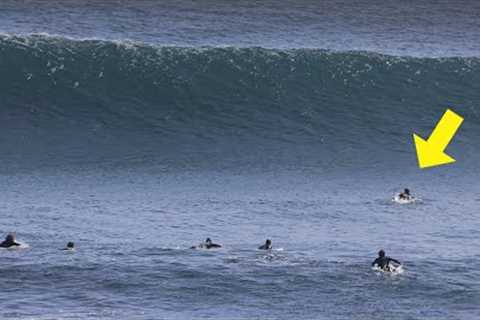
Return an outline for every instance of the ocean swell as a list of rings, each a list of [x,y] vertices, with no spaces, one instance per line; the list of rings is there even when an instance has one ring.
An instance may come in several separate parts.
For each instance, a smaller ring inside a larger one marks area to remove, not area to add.
[[[281,50],[257,48],[207,47],[200,48],[151,46],[139,43],[95,40],[78,40],[42,35],[19,36],[3,35],[0,39],[0,82],[1,148],[6,151],[2,161],[16,168],[52,164],[68,164],[73,165],[134,159],[136,164],[147,162],[189,165],[205,161],[207,166],[212,160],[235,159],[246,165],[276,161],[300,166],[357,166],[380,162],[395,155],[400,161],[411,161],[411,132],[427,135],[446,107],[451,106],[471,120],[470,134],[478,133],[478,103],[480,96],[480,58],[421,58],[388,56],[367,52],[333,52],[316,49],[299,49]]]

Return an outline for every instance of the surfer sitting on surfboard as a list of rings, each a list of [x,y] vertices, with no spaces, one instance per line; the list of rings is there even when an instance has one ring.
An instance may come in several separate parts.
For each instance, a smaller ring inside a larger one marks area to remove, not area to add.
[[[388,257],[385,255],[385,251],[383,249],[378,252],[378,256],[372,264],[372,267],[376,265],[379,268],[386,271],[390,271],[390,262],[393,262],[399,265],[401,265],[401,261],[400,263],[398,260]]]
[[[407,188],[405,188],[403,192],[401,192],[398,196],[399,199],[404,200],[411,200],[413,198],[410,193],[410,190]]]

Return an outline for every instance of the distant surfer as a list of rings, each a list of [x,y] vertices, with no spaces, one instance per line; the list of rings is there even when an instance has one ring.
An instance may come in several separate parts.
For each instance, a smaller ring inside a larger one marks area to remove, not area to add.
[[[192,248],[190,249],[198,249],[196,248],[209,249],[219,248],[223,247],[219,244],[213,243],[211,239],[209,238],[207,238],[204,243],[202,243],[197,246],[190,247]]]
[[[406,200],[408,201],[413,199],[413,198],[410,193],[410,190],[407,188],[405,188],[403,192],[401,192],[398,196],[398,198],[402,200]]]
[[[265,243],[266,244],[264,244],[257,249],[261,250],[271,250],[272,248],[272,243],[270,239],[267,239]]]
[[[390,263],[392,262],[396,264],[401,265],[401,262],[395,259],[386,256],[385,252],[383,249],[378,252],[378,258],[374,259],[376,260],[372,262],[372,267],[376,266],[381,269],[385,271],[391,271],[391,268]]]
[[[16,242],[16,240],[15,235],[10,233],[10,234],[7,235],[4,241],[0,243],[0,247],[2,248],[6,248],[17,247],[21,245],[20,243]]]
[[[68,242],[65,248],[61,249],[64,251],[73,251],[75,250],[75,246],[74,242]]]

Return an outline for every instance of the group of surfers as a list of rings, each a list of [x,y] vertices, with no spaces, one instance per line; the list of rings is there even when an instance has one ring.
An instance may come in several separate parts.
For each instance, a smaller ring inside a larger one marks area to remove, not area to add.
[[[390,262],[392,262],[398,265],[402,264],[397,260],[386,256],[385,252],[383,249],[378,252],[378,256],[372,264],[372,266],[376,266],[381,269],[385,271],[392,271]],[[20,247],[21,243],[17,242],[16,238],[14,234],[8,234],[3,242],[0,243],[0,248],[11,248]],[[191,249],[215,249],[223,247],[221,244],[215,243],[208,237],[204,242],[196,246],[192,246]],[[259,250],[273,250],[272,240],[267,239],[264,244],[258,247]],[[76,248],[73,242],[68,242],[65,248],[61,249],[64,250],[72,251]]]
[[[400,261],[392,258],[388,257],[383,249],[378,252],[378,256],[372,263],[372,267],[376,267],[382,270],[387,271],[393,271],[392,262],[398,266],[401,265]],[[16,239],[15,234],[12,233],[7,235],[4,241],[0,243],[0,248],[11,248],[20,247],[21,245]],[[223,246],[221,244],[215,243],[208,237],[204,242],[196,246],[192,246],[191,249],[213,249],[220,248]],[[398,199],[409,200],[413,199],[410,193],[410,189],[403,189],[405,190],[398,195]],[[272,250],[273,248],[271,239],[266,239],[265,243],[257,248],[260,250]],[[65,248],[61,249],[71,251],[75,250],[75,246],[73,242],[68,242]]]

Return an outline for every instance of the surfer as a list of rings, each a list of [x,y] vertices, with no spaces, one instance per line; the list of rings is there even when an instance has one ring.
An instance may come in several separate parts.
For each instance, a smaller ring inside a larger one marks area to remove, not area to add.
[[[407,188],[405,188],[403,192],[401,192],[398,196],[399,199],[404,200],[411,200],[413,198],[410,193],[410,190]]]
[[[10,233],[10,234],[7,235],[4,241],[0,243],[0,247],[2,248],[6,248],[17,247],[21,245],[15,241],[15,235]]]
[[[383,249],[378,252],[378,258],[374,259],[376,260],[372,262],[372,267],[376,265],[379,268],[386,271],[390,271],[390,262],[393,262],[399,265],[401,265],[401,262],[395,259],[388,257],[385,255],[385,251]]]
[[[200,244],[197,246],[196,246],[191,247],[191,249],[201,248],[208,249],[219,248],[223,247],[219,244],[213,243],[211,239],[209,238],[207,238],[205,242]]]
[[[71,251],[75,250],[75,247],[74,242],[68,242],[65,248],[61,250],[66,251]]]
[[[257,249],[262,250],[271,250],[272,248],[272,243],[270,239],[267,239],[264,245],[261,246]]]

